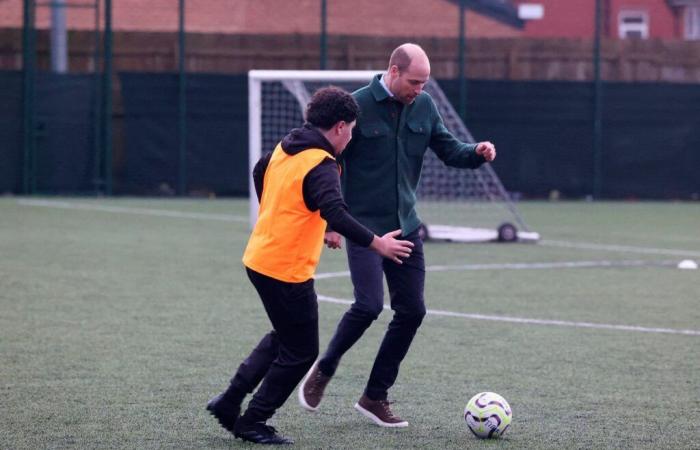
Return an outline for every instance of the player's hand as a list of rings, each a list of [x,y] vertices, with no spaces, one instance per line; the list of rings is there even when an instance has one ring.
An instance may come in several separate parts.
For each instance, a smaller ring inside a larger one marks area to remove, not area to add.
[[[496,150],[494,145],[491,142],[485,141],[483,142],[479,142],[475,150],[476,154],[483,156],[486,160],[486,161],[490,162],[494,160],[496,156]]]
[[[338,249],[342,248],[342,242],[341,235],[336,232],[331,231],[324,234],[324,242],[328,248],[334,249]]]
[[[394,238],[402,233],[400,229],[399,229],[391,232],[387,233],[381,237],[375,236],[370,246],[370,247],[382,256],[386,258],[390,259],[398,264],[402,264],[401,258],[408,258],[412,251],[414,245],[412,242],[404,240],[398,240]]]

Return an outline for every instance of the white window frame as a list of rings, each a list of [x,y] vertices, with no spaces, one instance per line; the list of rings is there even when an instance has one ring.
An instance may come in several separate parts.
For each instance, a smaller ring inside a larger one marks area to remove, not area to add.
[[[700,40],[700,6],[686,6],[684,13],[684,38],[687,40]]]
[[[650,17],[647,11],[635,9],[622,9],[618,15],[618,24],[619,38],[624,39],[629,38],[628,33],[633,32],[638,32],[641,36],[642,39],[649,39],[650,23]],[[626,18],[642,18],[642,23],[624,23]]]

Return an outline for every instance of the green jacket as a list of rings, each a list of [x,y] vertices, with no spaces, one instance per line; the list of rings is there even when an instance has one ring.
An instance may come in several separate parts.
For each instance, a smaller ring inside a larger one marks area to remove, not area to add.
[[[463,168],[477,168],[486,161],[483,157],[475,153],[475,144],[464,143],[455,138],[446,128],[430,95],[424,92],[419,95],[412,104],[404,106],[389,95],[380,82],[381,75],[377,75],[368,86],[362,88],[353,93],[360,107],[361,112],[350,143],[341,156],[342,172],[341,185],[350,213],[379,236],[401,227],[405,236],[419,227],[420,221],[415,209],[416,191],[421,173],[424,154],[429,146],[447,166]]]

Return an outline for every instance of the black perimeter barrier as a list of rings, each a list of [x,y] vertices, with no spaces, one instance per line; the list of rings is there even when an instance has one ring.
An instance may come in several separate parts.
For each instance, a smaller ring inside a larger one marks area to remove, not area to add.
[[[23,141],[22,130],[22,72],[0,72],[0,193],[18,193],[22,191],[22,172],[23,162],[22,145]]]
[[[555,189],[564,198],[580,198],[593,193],[593,83],[550,81],[507,81],[469,80],[466,124],[476,138],[494,142],[500,151],[494,167],[508,191],[520,193],[524,198],[546,198]],[[629,83],[603,83],[603,197],[611,199],[697,199],[700,194],[700,84]],[[186,97],[186,193],[246,196],[248,188],[248,160],[247,75],[188,74]],[[115,158],[114,193],[124,195],[173,195],[178,184],[178,74],[119,73],[123,106],[123,158]],[[37,193],[94,193],[94,159],[91,80],[89,76],[40,74],[37,78],[36,101],[36,157],[34,172]],[[0,72],[0,193],[20,193],[23,170],[21,72]],[[453,105],[459,100],[457,80],[438,80]]]
[[[42,72],[37,75],[35,83],[35,150],[31,163],[33,190],[39,194],[53,194],[93,191],[93,147],[94,142],[93,115],[95,94],[93,80],[90,75],[58,75]],[[0,192],[21,192],[24,157],[23,151],[22,94],[22,72],[0,72]]]
[[[190,193],[245,196],[248,192],[248,100],[246,75],[224,75],[188,74],[186,95],[187,101],[186,130],[186,190]],[[126,162],[122,185],[122,192],[130,194],[168,194],[174,192],[178,183],[178,75],[174,74],[121,73],[122,95],[124,103],[126,150]]]
[[[508,191],[521,192],[525,197],[545,197],[555,189],[566,197],[581,197],[593,193],[593,136],[592,113],[594,92],[592,83],[549,81],[477,81],[468,82],[468,102],[466,123],[475,138],[493,141],[500,150],[493,166]],[[612,199],[697,199],[700,194],[700,85],[660,83],[604,83],[602,121],[603,138],[602,183],[602,197]],[[455,80],[441,80],[440,84],[451,101],[457,98],[458,86]]]

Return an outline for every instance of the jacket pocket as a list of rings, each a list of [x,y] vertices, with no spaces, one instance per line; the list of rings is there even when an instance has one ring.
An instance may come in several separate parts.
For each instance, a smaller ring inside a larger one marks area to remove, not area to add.
[[[430,126],[428,122],[424,121],[407,121],[406,125],[408,129],[406,136],[406,151],[409,155],[422,157],[429,143],[430,131]]]
[[[364,138],[368,139],[386,137],[389,133],[389,129],[387,125],[381,122],[373,122],[364,124],[360,128],[360,132]]]
[[[391,142],[391,132],[389,128],[385,123],[379,122],[369,122],[361,125],[358,138],[355,142],[351,142],[355,156],[360,158],[363,166],[367,164],[373,165],[379,162],[385,161],[391,152],[392,147]]]

